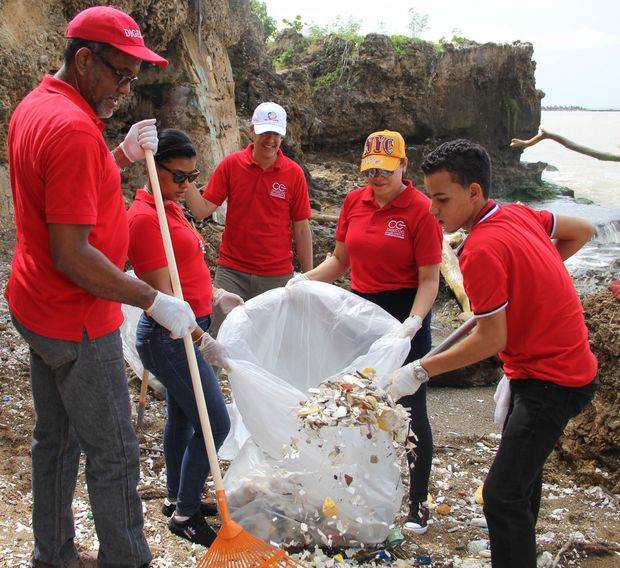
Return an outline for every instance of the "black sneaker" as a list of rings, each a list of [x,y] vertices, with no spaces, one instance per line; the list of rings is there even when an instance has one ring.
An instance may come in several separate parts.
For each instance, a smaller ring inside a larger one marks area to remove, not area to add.
[[[410,509],[408,517],[404,525],[405,529],[416,534],[423,534],[427,532],[428,528],[429,511],[428,502],[415,502],[410,504]]]
[[[185,521],[177,521],[173,515],[168,524],[169,530],[173,533],[191,542],[207,547],[211,545],[217,536],[213,530],[206,522],[203,516],[198,512]]]
[[[218,512],[217,505],[214,503],[210,503],[202,501],[200,506],[199,513],[204,517],[210,517],[217,516]],[[165,501],[163,502],[161,511],[164,516],[168,517],[172,516],[176,509],[176,503],[168,503],[167,505]]]

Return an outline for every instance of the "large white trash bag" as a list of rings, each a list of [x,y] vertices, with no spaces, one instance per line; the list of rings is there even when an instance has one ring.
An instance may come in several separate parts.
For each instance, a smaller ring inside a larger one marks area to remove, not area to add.
[[[122,304],[121,306],[124,317],[124,321],[120,329],[124,358],[133,370],[137,377],[142,378],[143,366],[136,348],[136,336],[138,323],[143,310],[133,306]],[[244,425],[236,406],[232,403],[226,405],[231,423],[231,428],[228,436],[218,452],[220,459],[230,460],[235,458],[243,444],[248,439],[249,435]],[[135,277],[134,271],[127,271],[128,275]],[[165,388],[161,386],[165,393]]]
[[[400,508],[403,490],[397,456],[389,434],[368,426],[334,426],[315,431],[302,430],[297,414],[299,402],[308,398],[308,389],[346,372],[372,367],[380,376],[401,367],[410,347],[409,339],[392,335],[401,324],[380,307],[340,288],[324,283],[303,281],[288,289],[280,288],[265,293],[230,312],[217,337],[227,348],[231,357],[229,376],[234,398],[251,438],[231,465],[224,479],[233,518],[252,533],[267,541],[344,545],[375,544],[384,540]],[[334,501],[335,507],[326,514],[323,510],[326,497]]]

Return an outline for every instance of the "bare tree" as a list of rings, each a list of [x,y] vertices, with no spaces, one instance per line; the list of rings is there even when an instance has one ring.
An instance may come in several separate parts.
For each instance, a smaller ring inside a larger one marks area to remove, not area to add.
[[[428,25],[428,15],[420,13],[413,7],[408,10],[409,17],[408,28],[409,28],[411,37],[415,38],[419,38],[423,32],[427,29]]]

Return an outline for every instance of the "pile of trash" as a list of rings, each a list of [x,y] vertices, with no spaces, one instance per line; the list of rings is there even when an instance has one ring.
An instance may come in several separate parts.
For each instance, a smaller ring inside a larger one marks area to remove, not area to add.
[[[324,381],[318,387],[308,388],[310,398],[299,403],[301,407],[297,412],[303,428],[310,430],[319,430],[326,426],[368,426],[371,435],[373,426],[391,434],[395,441],[404,443],[407,435],[409,416],[404,407],[396,404],[384,393],[376,388],[377,373],[372,367],[353,373],[346,373],[336,379]]]

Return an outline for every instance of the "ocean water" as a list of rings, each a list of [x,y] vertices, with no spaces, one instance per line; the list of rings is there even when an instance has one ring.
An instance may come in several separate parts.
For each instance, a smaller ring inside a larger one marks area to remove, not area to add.
[[[590,220],[597,228],[597,236],[566,263],[577,282],[577,287],[583,292],[605,284],[611,280],[620,278],[620,162],[605,162],[576,153],[553,141],[545,140],[525,150],[521,160],[532,162],[543,161],[556,167],[558,171],[545,171],[542,176],[544,180],[565,186],[575,191],[575,196],[590,199],[595,203],[590,205],[577,203],[570,198],[560,198],[532,205],[537,208],[546,208],[558,214],[579,216]],[[577,143],[597,150],[620,153],[620,112],[556,111],[542,111],[541,127],[570,139]]]
[[[588,198],[603,206],[616,209],[620,213],[620,162],[605,162],[569,150],[554,141],[544,140],[536,145],[526,149],[522,156],[522,160],[531,162],[544,161],[556,167],[559,171],[545,171],[542,176],[545,180],[569,187],[575,191],[576,196]],[[620,112],[554,111],[542,111],[541,127],[570,139],[579,144],[598,150],[620,154]]]

